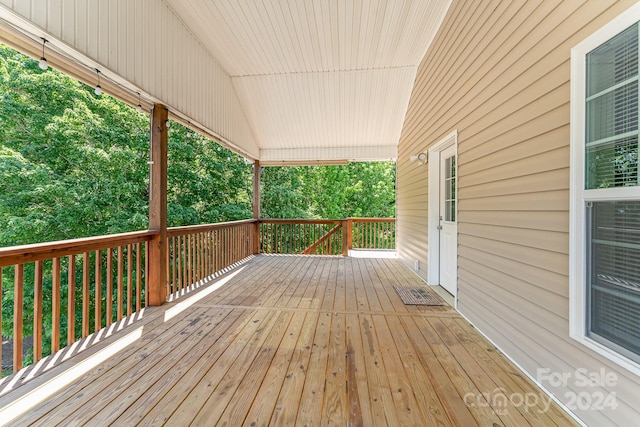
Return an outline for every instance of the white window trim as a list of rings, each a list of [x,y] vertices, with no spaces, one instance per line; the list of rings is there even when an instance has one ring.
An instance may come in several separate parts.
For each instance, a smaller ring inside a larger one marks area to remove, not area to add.
[[[585,89],[586,71],[585,62],[586,54],[609,40],[630,26],[640,21],[640,3],[637,3],[619,16],[574,47],[571,52],[571,119],[570,132],[571,136],[570,159],[571,178],[570,187],[570,299],[569,316],[571,337],[592,350],[634,373],[640,376],[640,364],[595,341],[587,336],[587,298],[585,273],[586,264],[585,202],[592,201],[639,199],[639,187],[633,187],[598,190],[584,190],[584,157]]]

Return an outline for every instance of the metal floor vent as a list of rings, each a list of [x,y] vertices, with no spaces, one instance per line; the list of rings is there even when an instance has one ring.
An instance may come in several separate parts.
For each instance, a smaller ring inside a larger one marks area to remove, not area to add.
[[[437,295],[427,288],[423,287],[409,287],[393,286],[393,287],[405,305],[412,305],[435,306],[442,306],[443,304]]]

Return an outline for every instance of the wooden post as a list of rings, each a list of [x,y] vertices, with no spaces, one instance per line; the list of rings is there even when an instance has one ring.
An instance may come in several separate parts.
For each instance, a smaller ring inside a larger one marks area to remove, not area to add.
[[[256,221],[253,228],[253,249],[252,247],[253,254],[259,254],[260,252],[260,182],[260,164],[259,160],[255,160],[254,163],[253,190],[253,217]]]
[[[342,255],[344,256],[348,256],[349,246],[349,231],[350,221],[348,220],[342,220]]]
[[[151,160],[149,215],[149,229],[159,232],[150,240],[148,257],[149,261],[148,278],[148,291],[149,299],[146,304],[153,306],[162,305],[166,300],[167,272],[167,169],[168,135],[166,123],[168,118],[168,110],[163,104],[155,104],[151,116]]]

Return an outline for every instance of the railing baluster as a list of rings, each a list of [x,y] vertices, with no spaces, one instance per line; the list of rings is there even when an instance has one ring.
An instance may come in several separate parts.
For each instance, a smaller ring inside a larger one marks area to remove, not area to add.
[[[94,332],[99,331],[102,327],[102,263],[101,250],[96,250],[95,253],[95,311],[94,328]]]
[[[200,236],[200,263],[199,261],[200,269],[200,279],[202,282],[206,276],[206,242],[205,233],[201,231]]]
[[[177,292],[183,288],[184,266],[183,258],[184,254],[183,236],[179,236],[178,241],[178,276],[179,274],[178,281],[178,286],[176,290]]]
[[[33,318],[33,331],[32,335],[33,341],[33,361],[36,362],[42,358],[42,344],[43,338],[42,334],[43,318],[43,266],[42,261],[35,261],[34,272],[34,296],[33,311],[34,309]]]
[[[192,236],[192,258],[191,265],[193,269],[192,281],[191,281],[190,285],[195,284],[199,280],[198,255],[198,235],[197,233]]]
[[[105,312],[105,323],[107,327],[113,323],[113,248],[107,248],[107,260],[106,272],[107,274],[106,281]]]
[[[210,275],[216,272],[215,265],[215,231],[211,230],[208,235],[209,255],[209,272],[208,270],[209,275]]]
[[[123,250],[123,246],[118,246],[117,261],[117,308],[116,306],[117,314],[117,321],[120,321],[123,317],[123,304],[124,282],[123,277],[124,273]]]
[[[3,310],[1,309],[3,305],[2,303],[4,292],[3,294],[2,284],[3,278],[2,280],[3,274],[3,267],[0,267],[0,331],[1,331],[2,319],[2,312]],[[3,347],[0,342],[0,362],[2,359],[2,347]],[[1,362],[0,365],[0,376],[2,375],[1,366]],[[1,332],[0,334],[0,336],[2,336]]]
[[[136,312],[141,310],[142,279],[141,262],[142,257],[141,250],[141,245],[139,241],[136,245]]]
[[[192,284],[197,283],[200,279],[200,234],[196,232],[193,239],[193,261],[194,275]]]
[[[169,264],[168,269],[170,273],[170,279],[168,284],[169,288],[167,295],[170,295],[174,293],[176,289],[177,277],[177,273],[176,242],[176,237],[168,237],[169,241],[169,255],[168,260]]]
[[[68,258],[68,293],[67,316],[67,345],[71,345],[75,340],[75,292],[76,272],[75,267],[76,259],[75,255],[70,255]]]
[[[59,350],[60,340],[60,298],[61,284],[60,273],[61,267],[60,257],[53,258],[52,271],[52,319],[51,326],[52,324],[51,336],[51,353],[55,352]]]
[[[165,295],[171,295],[171,287],[173,280],[173,271],[171,267],[172,262],[171,261],[171,238],[167,237],[168,240],[166,246],[167,255],[166,253],[167,261],[167,276],[165,282]],[[139,287],[136,281],[136,289]],[[137,300],[136,305],[137,307]]]
[[[149,299],[148,273],[149,271],[149,256],[148,258],[149,250],[149,241],[145,241],[145,247],[144,251],[145,255],[145,288],[144,286],[145,294],[145,301],[144,305],[147,306]]]
[[[23,327],[23,299],[24,277],[24,264],[19,264],[14,267],[14,308],[13,331],[13,372],[16,372],[22,368]]]
[[[185,286],[189,286],[192,282],[193,277],[192,274],[192,263],[191,240],[192,240],[190,235],[187,235],[186,238],[187,256],[185,264],[186,264],[187,272],[187,277],[186,275],[187,280],[185,284]]]
[[[90,288],[90,274],[89,270],[90,266],[90,261],[89,252],[84,252],[83,257],[83,268],[82,272],[83,276],[82,287],[82,338],[87,337],[89,333],[89,316]]]
[[[204,279],[209,276],[208,275],[208,243],[207,232],[203,232],[202,234],[201,232],[202,250],[201,262],[202,268],[202,278]]]
[[[127,247],[127,287],[126,310],[126,314],[131,315],[133,311],[133,304],[132,300],[133,296],[133,261],[132,246],[130,243]]]

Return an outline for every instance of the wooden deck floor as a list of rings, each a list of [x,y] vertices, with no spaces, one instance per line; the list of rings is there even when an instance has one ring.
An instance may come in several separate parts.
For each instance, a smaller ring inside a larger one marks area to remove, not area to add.
[[[63,361],[49,361],[55,366],[0,397],[0,422],[18,425],[227,425],[302,425],[425,426],[438,425],[471,426],[576,425],[571,419],[450,307],[404,306],[391,285],[418,286],[423,283],[398,260],[289,256],[259,256],[183,298],[145,312],[142,319],[85,350]]]

